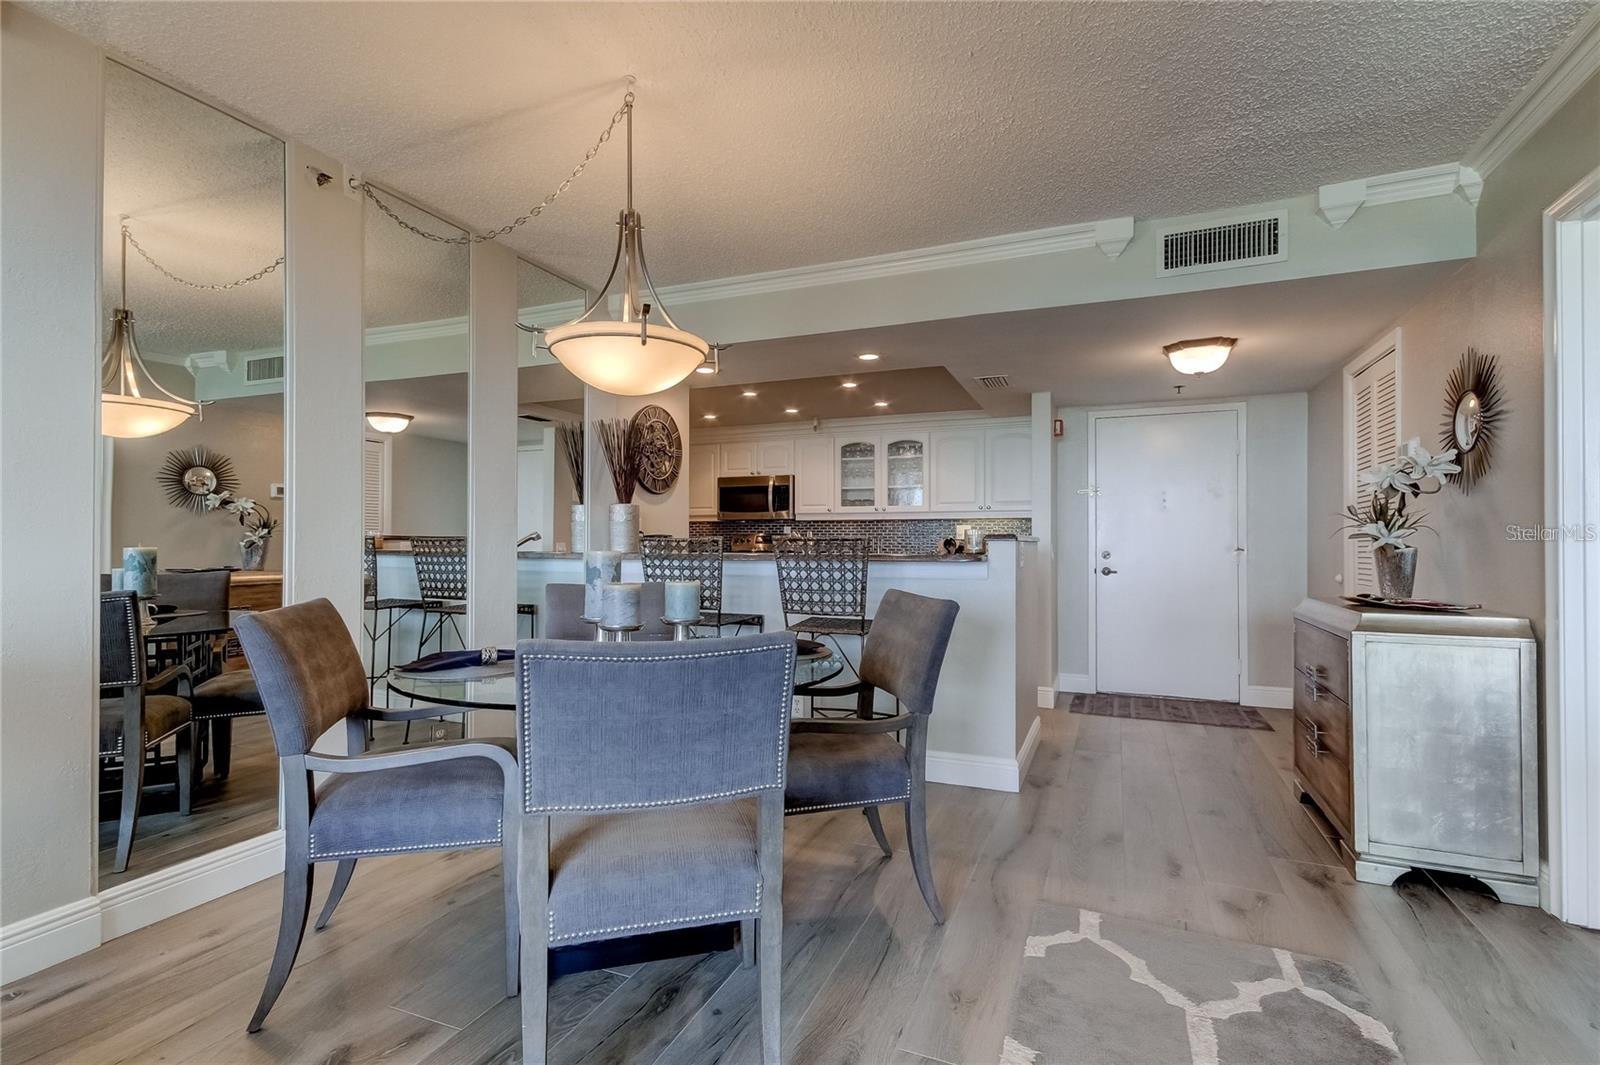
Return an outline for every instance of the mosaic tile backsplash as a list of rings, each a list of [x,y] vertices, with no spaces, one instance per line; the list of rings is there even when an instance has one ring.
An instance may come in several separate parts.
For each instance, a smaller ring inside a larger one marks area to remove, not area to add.
[[[766,532],[776,537],[790,530],[818,537],[866,537],[870,554],[933,554],[944,539],[954,537],[957,522],[978,528],[988,535],[1031,535],[1031,518],[986,518],[946,519],[923,519],[763,521],[690,521],[690,536],[728,536]]]

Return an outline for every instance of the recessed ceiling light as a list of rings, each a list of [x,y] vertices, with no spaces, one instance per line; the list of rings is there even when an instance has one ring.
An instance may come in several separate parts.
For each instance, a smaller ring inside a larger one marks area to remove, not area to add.
[[[743,396],[747,398],[755,398],[758,394],[756,390],[747,389],[742,392]]]
[[[703,420],[716,420],[717,415],[713,413],[707,413],[702,415]]]
[[[854,389],[858,387],[858,383],[851,381],[847,381],[842,383],[841,387],[848,389]]]
[[[878,408],[885,408],[889,406],[889,401],[878,400],[880,401],[875,401],[874,406]]]
[[[717,369],[714,364],[707,362],[700,365],[695,368],[695,373],[706,375],[711,375],[717,373]]]
[[[878,361],[880,357],[877,353],[862,353],[857,356],[860,361]]]
[[[791,415],[798,414],[799,412],[798,408],[789,407],[785,409],[785,413]]]

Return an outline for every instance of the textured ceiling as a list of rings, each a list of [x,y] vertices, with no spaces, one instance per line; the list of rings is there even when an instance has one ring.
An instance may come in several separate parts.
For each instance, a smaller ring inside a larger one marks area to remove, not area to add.
[[[128,3],[40,4],[43,13],[473,226],[500,225],[557,186],[615,108],[626,72],[638,75],[637,201],[647,220],[652,266],[662,284],[731,276],[1113,216],[1159,217],[1306,193],[1318,184],[1459,159],[1587,9],[1587,2],[884,4]],[[604,273],[622,190],[622,151],[618,137],[559,203],[508,241],[517,250],[591,284]]]

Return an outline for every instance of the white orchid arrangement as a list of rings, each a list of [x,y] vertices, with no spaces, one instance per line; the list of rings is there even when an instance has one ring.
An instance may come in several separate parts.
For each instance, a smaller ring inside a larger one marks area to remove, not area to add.
[[[1441,490],[1443,477],[1461,470],[1455,461],[1458,452],[1452,448],[1435,455],[1422,446],[1419,438],[1413,438],[1397,449],[1395,460],[1375,467],[1362,475],[1362,484],[1372,490],[1369,500],[1364,506],[1347,506],[1344,527],[1350,529],[1349,539],[1366,538],[1376,547],[1404,547],[1408,538],[1419,529],[1431,528],[1423,520],[1426,515],[1408,508],[1409,503],[1422,495],[1433,494]]]
[[[208,493],[203,504],[208,512],[220,508],[236,515],[245,532],[240,541],[241,547],[256,547],[268,540],[280,523],[277,519],[272,518],[269,511],[252,498],[233,495],[230,491]]]

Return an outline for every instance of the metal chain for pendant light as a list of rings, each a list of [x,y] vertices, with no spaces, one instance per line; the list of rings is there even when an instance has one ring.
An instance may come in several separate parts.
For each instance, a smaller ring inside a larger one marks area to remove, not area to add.
[[[459,236],[445,236],[429,232],[403,219],[382,199],[371,183],[361,182],[358,186],[380,211],[401,228],[427,240],[450,245],[467,245],[487,242],[510,233],[538,216],[569,188],[572,183],[582,174],[603,145],[610,140],[615,128],[631,110],[636,97],[630,87],[609,123],[570,174],[546,197],[510,223],[488,232],[467,234]],[[628,79],[631,86],[634,79],[630,75]]]
[[[260,280],[284,264],[285,258],[281,256],[270,264],[245,277],[224,283],[216,284],[201,283],[186,279],[173,273],[158,262],[142,247],[124,222],[121,227],[121,233],[138,254],[155,270],[172,281],[195,290],[208,291],[228,291]]]

